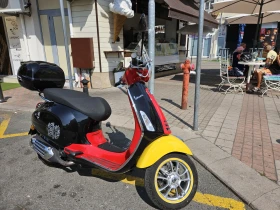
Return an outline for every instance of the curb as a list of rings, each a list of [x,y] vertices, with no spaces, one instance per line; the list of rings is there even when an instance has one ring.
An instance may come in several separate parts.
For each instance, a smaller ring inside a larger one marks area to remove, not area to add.
[[[244,201],[248,205],[254,209],[261,210],[280,210],[280,186],[261,175],[253,169],[249,167],[209,141],[198,134],[189,128],[182,129],[171,125],[171,128],[173,135],[180,137],[191,149],[194,155],[194,159],[196,160],[230,189]],[[110,122],[113,125],[129,129],[134,129],[134,120],[128,117],[116,115],[112,114],[110,118],[102,123]]]

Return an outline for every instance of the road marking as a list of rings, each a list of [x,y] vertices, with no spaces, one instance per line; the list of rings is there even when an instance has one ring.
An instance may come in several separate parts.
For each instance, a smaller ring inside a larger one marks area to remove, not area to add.
[[[4,119],[0,125],[0,139],[4,138],[8,138],[22,136],[27,136],[28,134],[28,132],[19,133],[13,134],[6,134],[5,136],[5,132],[9,124],[11,118],[6,116],[5,114]]]
[[[206,205],[223,208],[230,210],[246,210],[245,205],[245,204],[239,201],[230,198],[226,198],[209,194],[204,194],[200,192],[196,192],[195,196],[192,201]],[[115,174],[109,173],[96,169],[92,169],[92,175],[122,182],[128,184],[144,187],[144,179],[124,174]]]
[[[241,202],[230,198],[226,198],[209,194],[205,194],[198,192],[197,192],[193,200],[196,202],[208,205],[227,209],[232,210],[246,210],[245,205],[245,204]]]

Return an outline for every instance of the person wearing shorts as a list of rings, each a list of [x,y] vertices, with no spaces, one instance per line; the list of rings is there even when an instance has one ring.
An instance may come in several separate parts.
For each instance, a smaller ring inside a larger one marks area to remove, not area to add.
[[[267,57],[265,67],[261,69],[259,69],[254,72],[255,76],[257,79],[257,86],[252,90],[255,92],[259,91],[260,90],[261,80],[262,82],[262,77],[265,73],[265,75],[269,75],[277,73],[275,70],[276,67],[280,65],[279,54],[277,56],[277,53],[273,50],[271,45],[267,45],[266,48],[267,52],[268,50]]]

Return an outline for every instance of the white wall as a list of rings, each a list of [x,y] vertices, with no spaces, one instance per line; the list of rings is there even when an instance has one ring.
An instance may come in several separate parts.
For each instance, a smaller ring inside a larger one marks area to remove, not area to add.
[[[7,40],[11,64],[13,75],[17,75],[18,68],[20,67],[20,62],[24,59],[25,55],[23,52],[23,48],[24,44],[23,39],[22,30],[20,18],[14,16],[10,16],[8,17],[3,17],[6,33]]]
[[[25,26],[26,27],[27,41],[31,60],[40,60],[44,61],[45,59],[45,55],[42,39],[40,28],[39,17],[38,18],[37,5],[36,0],[31,0],[32,8],[32,15],[31,17],[27,16],[24,16]],[[25,46],[25,44],[23,47],[26,53]]]
[[[11,45],[13,45],[13,41],[12,40],[8,40],[8,41],[10,48],[10,55],[11,65],[13,70],[13,74],[16,75],[19,67],[20,65],[20,61],[27,61],[31,60],[36,61],[40,60],[44,61],[45,59],[43,44],[42,45],[40,26],[38,17],[36,0],[31,0],[32,8],[32,13],[31,17],[30,17],[26,15],[20,15],[22,16],[15,18],[17,19],[18,33],[20,42],[20,46],[18,46],[15,48]],[[21,56],[16,58],[15,59],[16,52],[21,52]],[[26,33],[26,39],[24,39],[24,30]],[[7,31],[7,34],[11,33]]]
[[[123,50],[123,32],[120,33],[120,42],[112,43],[113,39],[113,24],[114,22],[113,17],[113,13],[109,11],[109,4],[113,0],[98,0],[98,11],[99,27],[101,55],[102,68],[102,72],[107,72],[112,71],[123,58],[121,56],[119,59],[117,54],[109,54],[107,59],[105,56],[104,51],[110,51]],[[74,1],[71,5],[73,24],[73,37],[93,37],[94,52],[95,62],[95,67],[94,72],[100,72],[99,56],[98,47],[97,32],[97,28],[95,10],[95,0],[80,0],[78,1]]]

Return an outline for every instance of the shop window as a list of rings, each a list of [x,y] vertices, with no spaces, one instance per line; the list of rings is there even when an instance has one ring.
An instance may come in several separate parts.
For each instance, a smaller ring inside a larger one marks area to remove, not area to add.
[[[186,46],[186,35],[181,35],[180,44],[180,46]]]
[[[214,9],[213,8],[212,2],[213,4],[214,2],[214,0],[207,0],[205,3],[205,9],[206,11]]]

